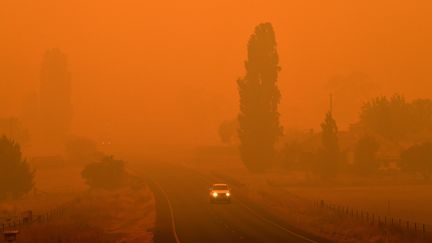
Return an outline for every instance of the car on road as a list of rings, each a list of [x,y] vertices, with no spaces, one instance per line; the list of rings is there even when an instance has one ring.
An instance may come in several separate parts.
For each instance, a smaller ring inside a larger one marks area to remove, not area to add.
[[[211,203],[218,202],[225,202],[230,203],[231,201],[231,193],[230,189],[227,184],[218,183],[216,184],[212,184],[209,189],[209,198]]]

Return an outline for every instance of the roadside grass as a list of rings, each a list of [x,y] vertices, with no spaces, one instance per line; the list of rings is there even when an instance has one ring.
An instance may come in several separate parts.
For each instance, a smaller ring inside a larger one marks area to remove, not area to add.
[[[37,222],[20,228],[19,242],[130,242],[152,242],[153,236],[152,230],[155,224],[155,202],[153,194],[146,184],[135,178],[131,180],[130,186],[112,191],[97,189],[87,189],[80,177],[80,168],[55,168],[38,171],[36,177],[37,189],[22,199],[0,203],[0,221],[5,218],[18,218],[24,210],[32,210],[35,216],[42,214],[62,206],[67,205],[62,215],[54,216],[47,221]],[[74,203],[68,204],[72,199]]]
[[[413,222],[415,221],[432,225],[432,185],[410,185],[406,186],[371,186],[341,187],[318,187],[314,188],[306,187],[286,187],[284,190],[307,199],[316,200],[324,200],[334,204],[347,206],[367,211],[390,218],[399,218]]]
[[[80,193],[86,189],[84,184],[80,177],[79,170],[81,169],[77,167],[71,167],[73,168],[40,169],[36,171],[35,178],[35,189],[21,198],[17,199],[11,199],[0,202],[0,222],[6,218],[12,218],[20,217],[23,212],[29,210],[33,211],[33,215],[38,215],[46,213],[49,211],[59,207],[77,197]]]

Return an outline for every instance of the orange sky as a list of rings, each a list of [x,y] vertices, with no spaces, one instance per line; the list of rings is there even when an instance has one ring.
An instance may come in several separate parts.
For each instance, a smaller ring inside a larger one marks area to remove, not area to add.
[[[246,56],[246,43],[255,25],[269,20],[275,26],[282,69],[279,82],[282,95],[280,110],[283,125],[288,128],[318,128],[328,106],[328,92],[335,92],[335,116],[342,129],[356,120],[359,106],[364,98],[379,94],[404,93],[409,99],[419,97],[432,98],[432,30],[432,2],[425,0],[404,1],[398,0],[367,1],[323,0],[209,1],[196,0],[174,1],[112,0],[1,0],[0,8],[0,116],[19,115],[24,97],[37,90],[42,56],[46,49],[56,47],[68,54],[73,81],[74,120],[73,127],[74,133],[98,137],[108,134],[121,145],[131,141],[136,144],[183,144],[188,145],[218,142],[217,127],[223,120],[235,118],[238,110],[236,79],[244,74],[243,63]]]

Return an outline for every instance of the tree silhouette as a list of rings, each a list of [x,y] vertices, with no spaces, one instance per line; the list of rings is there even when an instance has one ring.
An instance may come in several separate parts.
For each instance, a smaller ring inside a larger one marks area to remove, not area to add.
[[[69,127],[72,115],[71,92],[71,80],[67,65],[67,57],[58,49],[54,49],[46,51],[44,58],[41,71],[40,94],[41,127],[45,141],[51,144],[63,143],[69,130]]]
[[[414,137],[421,137],[425,134],[430,136],[432,133],[432,100],[428,99],[418,99],[408,103],[403,96],[396,94],[389,98],[385,97],[377,97],[365,103],[362,108],[360,115],[360,125],[366,132],[375,134],[387,139],[394,140],[408,139]]]
[[[338,130],[336,122],[333,117],[330,110],[326,115],[325,120],[321,124],[322,132],[321,136],[322,142],[322,147],[319,153],[318,168],[318,174],[319,172],[323,178],[333,176],[339,171],[340,167],[342,156],[339,146],[338,139]]]
[[[1,136],[0,139],[0,201],[9,198],[18,198],[22,196],[32,190],[33,186],[34,172],[29,167],[28,163],[22,157],[20,146],[12,140],[5,136]]]
[[[104,157],[103,153],[98,150],[97,143],[87,138],[81,137],[71,137],[66,141],[65,146],[65,154],[67,159],[75,164],[87,164],[94,161],[97,161]]]
[[[113,189],[118,188],[124,185],[126,181],[127,176],[127,172],[125,170],[125,162],[121,160],[116,160],[111,156],[106,156],[99,162],[91,163],[82,171],[81,175],[85,180],[87,185],[94,188]]]
[[[369,136],[363,136],[357,143],[354,153],[354,166],[357,172],[362,175],[369,175],[375,171],[377,171],[379,167],[379,162],[376,157],[379,147],[378,143],[373,137]]]
[[[300,159],[301,157],[304,153],[302,146],[297,142],[289,142],[291,143],[286,143],[284,147],[281,152],[282,156],[281,161],[281,165],[284,169],[288,169],[288,170],[301,167]]]
[[[278,54],[276,48],[275,34],[272,26],[269,22],[258,25],[255,29],[255,33],[251,35],[248,44],[248,58],[245,63],[246,75],[237,81],[240,99],[239,129],[240,151],[242,159],[247,168],[255,172],[260,172],[270,167],[275,154],[274,147],[275,143],[282,133],[282,128],[279,122],[278,106],[280,101],[280,92],[277,86],[278,72],[280,71]]]
[[[0,134],[3,134],[17,142],[23,146],[24,145],[28,143],[29,139],[29,133],[27,129],[23,126],[21,121],[17,118],[13,117],[8,117],[10,118],[0,118]]]
[[[219,126],[218,133],[220,137],[222,143],[227,144],[231,144],[237,134],[238,126],[238,121],[236,120],[232,121],[225,121]]]
[[[401,157],[400,164],[401,168],[406,171],[419,173],[423,175],[425,179],[430,179],[432,172],[432,142],[424,142],[426,143],[418,144],[414,145],[409,148],[401,153]]]
[[[394,138],[398,138],[407,133],[408,128],[408,107],[407,103],[403,97],[399,95],[394,95],[389,99],[386,97],[378,97],[364,104],[360,116],[360,121],[363,126],[369,131],[387,138],[393,139]]]

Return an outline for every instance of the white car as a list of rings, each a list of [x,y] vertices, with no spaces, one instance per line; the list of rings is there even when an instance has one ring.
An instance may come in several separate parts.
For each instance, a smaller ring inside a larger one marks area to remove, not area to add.
[[[220,184],[213,184],[209,189],[209,198],[211,203],[218,202],[226,202],[230,203],[231,201],[231,192],[227,184],[223,184],[219,183]]]

